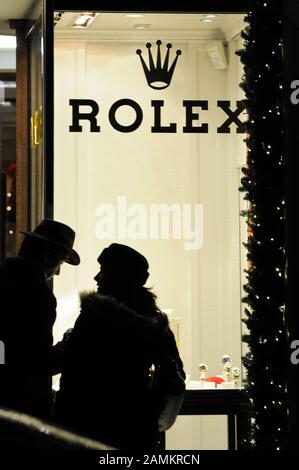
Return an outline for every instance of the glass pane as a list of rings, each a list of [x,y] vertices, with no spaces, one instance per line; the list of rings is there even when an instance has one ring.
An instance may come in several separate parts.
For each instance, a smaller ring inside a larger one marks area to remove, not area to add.
[[[241,121],[245,119],[242,91],[239,87],[243,70],[236,52],[241,46],[240,32],[243,28],[243,15],[159,14],[128,15],[124,13],[102,13],[78,20],[79,13],[55,14],[54,101],[54,217],[74,227],[77,234],[76,245],[82,260],[78,268],[66,266],[54,285],[61,312],[55,326],[57,339],[72,324],[78,313],[78,291],[96,288],[93,277],[98,271],[97,257],[103,248],[114,242],[124,243],[143,253],[149,261],[150,275],[147,285],[157,294],[159,307],[169,315],[186,369],[191,381],[199,378],[198,363],[205,362],[208,367],[208,376],[221,375],[223,371],[222,356],[228,353],[234,366],[241,368],[242,275],[245,259],[241,243],[247,239],[246,225],[239,215],[243,202],[238,190],[240,183],[240,168],[245,164],[246,152]]]
[[[14,73],[2,73],[0,83],[0,159],[1,181],[0,185],[1,189],[1,199],[0,206],[1,210],[0,239],[1,246],[0,250],[2,259],[9,256],[14,256],[16,251],[16,240],[15,236],[16,216],[16,85]],[[15,50],[10,53],[15,55]]]
[[[30,183],[30,193],[31,197],[30,206],[30,219],[31,227],[35,227],[40,222],[43,217],[44,205],[43,189],[44,175],[43,146],[43,65],[43,49],[42,26],[41,16],[36,22],[35,28],[30,37],[30,117]]]

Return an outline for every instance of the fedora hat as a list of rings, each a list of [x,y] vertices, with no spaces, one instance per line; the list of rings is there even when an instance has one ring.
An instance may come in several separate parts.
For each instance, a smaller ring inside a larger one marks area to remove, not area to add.
[[[67,251],[68,255],[66,262],[73,265],[78,265],[80,262],[80,258],[77,252],[73,248],[75,237],[75,232],[68,226],[60,222],[53,220],[48,219],[44,219],[32,232],[24,231],[19,232],[27,236],[35,238],[46,241],[56,246],[64,249]]]

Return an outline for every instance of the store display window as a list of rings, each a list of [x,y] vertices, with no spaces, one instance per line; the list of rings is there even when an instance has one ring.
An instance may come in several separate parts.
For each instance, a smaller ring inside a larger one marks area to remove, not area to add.
[[[147,284],[157,294],[159,306],[169,317],[185,366],[191,388],[242,387],[242,301],[246,253],[243,244],[247,238],[246,221],[240,217],[241,209],[247,209],[239,191],[242,166],[246,165],[246,149],[242,122],[246,119],[243,93],[239,85],[244,71],[236,51],[243,47],[240,34],[244,26],[244,13],[176,13],[73,11],[54,11],[54,105],[53,216],[76,229],[76,246],[82,261],[76,270],[66,266],[54,285],[60,311],[55,327],[57,340],[72,325],[78,313],[78,291],[95,288],[94,276],[98,271],[97,257],[104,248],[114,242],[127,244],[145,255],[150,264],[150,275]],[[202,418],[181,418],[169,435],[168,447],[178,448],[178,441],[187,448],[225,448],[226,423],[224,417]],[[186,434],[190,442],[184,444]]]

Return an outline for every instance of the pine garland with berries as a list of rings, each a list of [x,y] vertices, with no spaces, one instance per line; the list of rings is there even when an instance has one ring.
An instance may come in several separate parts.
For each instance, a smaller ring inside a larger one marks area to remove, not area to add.
[[[251,403],[250,420],[250,429],[243,443],[244,448],[275,450],[284,449],[287,432],[286,377],[286,342],[284,312],[285,298],[285,214],[283,136],[282,103],[282,1],[256,0],[245,20],[248,24],[242,34],[245,48],[238,52],[244,67],[244,76],[241,86],[245,93],[248,117],[245,127],[247,135],[246,142],[248,153],[247,163],[243,170],[240,190],[245,193],[244,197],[248,202],[248,210],[243,213],[247,218],[248,228],[248,255],[247,283],[244,287],[246,294],[243,300],[246,304],[244,321],[249,332],[241,338],[247,345],[247,353],[242,359],[247,372],[246,391]]]

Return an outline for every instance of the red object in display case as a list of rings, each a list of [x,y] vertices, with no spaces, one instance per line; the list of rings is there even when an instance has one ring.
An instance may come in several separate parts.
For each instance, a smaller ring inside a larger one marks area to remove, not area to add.
[[[205,379],[206,382],[214,382],[216,387],[223,382],[224,382],[224,379],[222,377],[216,376],[212,376],[210,377]]]

